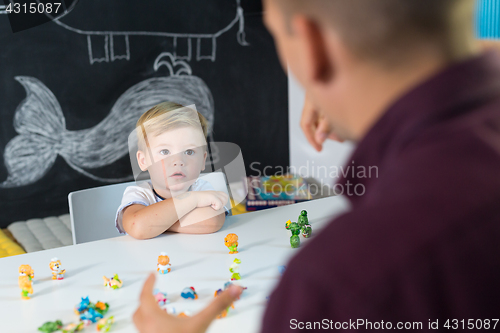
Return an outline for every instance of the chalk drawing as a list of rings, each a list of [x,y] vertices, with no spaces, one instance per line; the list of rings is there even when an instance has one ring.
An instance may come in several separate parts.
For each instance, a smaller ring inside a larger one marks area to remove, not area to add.
[[[156,71],[163,66],[168,68],[170,76],[151,78],[137,83],[122,94],[114,104],[109,114],[97,125],[88,129],[72,131],[66,130],[65,118],[58,100],[48,87],[34,77],[16,76],[15,80],[23,85],[27,96],[17,107],[14,117],[14,127],[18,135],[8,142],[4,151],[4,161],[8,174],[7,179],[0,183],[0,188],[12,188],[31,184],[42,178],[51,168],[57,156],[61,156],[71,168],[92,179],[110,183],[132,180],[133,176],[121,178],[105,178],[94,175],[89,170],[103,167],[109,165],[128,154],[128,135],[134,130],[136,122],[140,115],[158,103],[169,100],[184,105],[195,104],[198,111],[204,115],[208,122],[208,133],[212,132],[214,117],[214,105],[211,91],[201,78],[191,75],[181,75],[191,73],[191,68],[183,61],[176,61],[172,54],[162,53],[157,58],[154,66]]]
[[[196,61],[207,59],[213,62],[216,60],[217,38],[238,24],[237,40],[240,45],[245,46],[251,45],[245,40],[244,21],[244,13],[241,4],[241,0],[236,0],[237,9],[234,19],[224,28],[212,34],[202,33],[178,33],[160,32],[138,31],[93,31],[77,29],[60,21],[62,17],[54,18],[50,14],[46,14],[57,24],[65,29],[87,37],[88,52],[90,64],[105,62],[112,62],[119,59],[130,60],[130,49],[129,36],[151,36],[172,38],[173,48],[174,48],[173,55],[174,59],[178,59],[191,61],[193,57],[193,40],[195,40],[195,46],[196,50],[195,57]],[[104,50],[104,57],[98,57],[94,55],[92,44],[92,39],[102,38]],[[186,55],[178,55],[177,52],[178,39],[186,39],[188,51]],[[116,52],[114,42],[115,38],[122,38],[126,49],[120,54]],[[211,47],[211,53],[203,55],[201,51],[201,44],[203,40],[209,40]]]

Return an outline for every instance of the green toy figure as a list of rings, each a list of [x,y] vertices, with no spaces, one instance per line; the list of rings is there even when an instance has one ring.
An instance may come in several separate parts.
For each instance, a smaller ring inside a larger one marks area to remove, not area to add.
[[[312,228],[310,224],[307,224],[303,226],[302,231],[302,236],[305,238],[309,238],[311,236],[312,232]]]
[[[62,321],[58,320],[57,320],[53,322],[46,322],[41,326],[37,329],[40,331],[46,333],[51,333],[60,330],[63,326],[63,325]]]
[[[298,223],[301,229],[302,228],[304,227],[304,226],[309,224],[307,216],[307,212],[306,210],[302,210],[298,218],[297,224]]]
[[[232,274],[231,276],[231,280],[240,280],[241,278],[240,274],[239,273],[239,265],[241,264],[241,260],[237,258],[236,258],[231,265],[229,269],[229,270]]]
[[[299,236],[301,232],[301,228],[297,222],[293,222],[289,225],[289,229],[292,233],[292,235],[290,238],[290,243],[292,248],[298,248],[300,245],[300,240]]]

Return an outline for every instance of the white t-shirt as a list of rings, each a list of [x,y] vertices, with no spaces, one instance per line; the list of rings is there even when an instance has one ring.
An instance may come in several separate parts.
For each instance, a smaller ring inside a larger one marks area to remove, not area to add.
[[[151,181],[145,181],[136,185],[127,187],[124,192],[120,206],[117,211],[115,221],[115,226],[121,234],[126,234],[123,228],[122,222],[124,209],[133,204],[139,204],[147,206],[164,200],[156,194],[153,188]],[[190,187],[187,191],[213,191],[215,190],[210,183],[202,179],[197,179]],[[224,205],[225,213],[227,216],[229,212],[227,207]]]

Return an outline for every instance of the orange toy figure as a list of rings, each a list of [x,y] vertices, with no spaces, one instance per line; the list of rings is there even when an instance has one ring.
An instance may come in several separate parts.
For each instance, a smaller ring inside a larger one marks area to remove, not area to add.
[[[160,256],[158,257],[157,270],[160,274],[165,274],[171,271],[170,265],[171,266],[169,257],[166,252],[161,252]]]
[[[32,269],[29,265],[21,265],[19,268],[19,275],[18,282],[19,286],[21,289],[21,293],[22,299],[30,299],[29,295],[34,293],[33,292],[32,284],[32,280],[34,277],[34,273]]]
[[[60,260],[57,258],[52,258],[50,263],[49,266],[52,271],[52,279],[55,280],[62,280],[64,277],[65,271],[67,270],[63,269],[62,269]]]
[[[217,317],[217,319],[225,318],[226,317],[228,313],[230,308],[234,309],[234,303],[232,303],[232,304],[222,311]],[[222,289],[219,289],[215,291],[214,296],[215,297],[219,296],[220,293],[222,293]]]
[[[224,238],[225,246],[230,250],[229,254],[234,254],[238,253],[237,249],[238,243],[238,237],[236,234],[232,233],[230,233]]]

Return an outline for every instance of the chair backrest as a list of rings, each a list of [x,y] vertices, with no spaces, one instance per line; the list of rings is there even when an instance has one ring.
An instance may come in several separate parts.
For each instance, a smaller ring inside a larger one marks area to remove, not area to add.
[[[120,206],[122,197],[126,187],[136,184],[134,182],[115,184],[72,192],[68,196],[71,224],[73,240],[73,244],[77,244],[120,236],[115,226],[115,217],[117,209]]]
[[[120,236],[115,226],[116,209],[120,206],[122,197],[126,187],[137,184],[135,182],[124,183],[104,186],[72,192],[68,196],[71,223],[73,244],[77,244]],[[206,180],[213,186],[215,190],[228,193],[225,175],[220,172],[201,174],[199,178]],[[231,208],[229,201],[225,206],[230,210]]]

